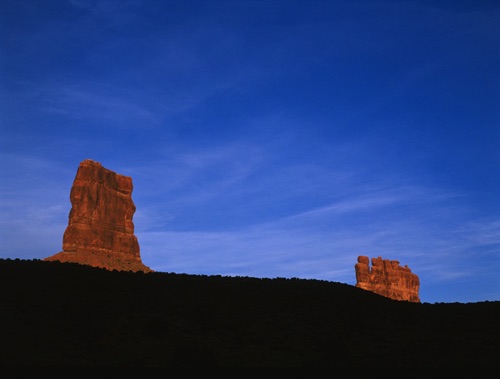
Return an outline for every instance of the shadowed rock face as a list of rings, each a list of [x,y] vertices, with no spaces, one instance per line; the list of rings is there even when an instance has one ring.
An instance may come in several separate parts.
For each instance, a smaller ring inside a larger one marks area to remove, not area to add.
[[[371,259],[372,267],[369,266],[369,258],[366,256],[359,256],[358,261],[355,265],[356,278],[357,282],[355,286],[395,300],[400,300],[412,302],[420,302],[419,295],[419,288],[420,284],[418,276],[412,272],[407,266],[401,267],[398,260],[383,259],[380,257]]]
[[[132,219],[136,209],[131,196],[133,188],[132,179],[127,176],[120,175],[103,167],[100,163],[90,160],[84,160],[79,167],[70,194],[71,207],[68,225],[64,233],[62,247],[63,251],[45,259],[51,261],[73,262],[103,268],[110,270],[151,272],[152,270],[143,264],[140,257],[140,250],[137,238],[134,234],[134,225]]]

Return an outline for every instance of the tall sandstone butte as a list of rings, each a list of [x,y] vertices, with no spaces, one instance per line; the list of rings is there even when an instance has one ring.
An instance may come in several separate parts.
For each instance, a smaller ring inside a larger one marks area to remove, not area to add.
[[[70,194],[71,207],[68,224],[63,236],[62,251],[43,260],[48,261],[72,262],[111,270],[153,272],[150,268],[144,265],[141,260],[139,244],[134,232],[134,225],[132,220],[136,207],[131,197],[133,186],[131,177],[118,174],[105,168],[98,162],[88,159],[80,163]]]
[[[355,270],[357,282],[355,286],[378,294],[392,299],[413,302],[420,302],[419,295],[419,289],[420,283],[419,278],[416,274],[412,273],[408,266],[401,267],[398,260],[383,259],[380,257],[371,259],[372,267],[369,266],[369,257],[365,256],[358,256],[358,263],[355,264]]]

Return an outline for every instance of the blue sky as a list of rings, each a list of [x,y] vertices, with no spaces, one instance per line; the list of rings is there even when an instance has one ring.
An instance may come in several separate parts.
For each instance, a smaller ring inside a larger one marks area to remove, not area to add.
[[[0,258],[42,259],[60,251],[70,209],[69,194],[79,163],[89,158],[118,173],[133,177],[134,223],[143,262],[156,271],[192,274],[316,279],[355,284],[354,266],[358,255],[396,259],[419,276],[422,302],[470,302],[500,300],[499,104],[500,4],[494,1],[253,1],[1,0],[0,9]]]

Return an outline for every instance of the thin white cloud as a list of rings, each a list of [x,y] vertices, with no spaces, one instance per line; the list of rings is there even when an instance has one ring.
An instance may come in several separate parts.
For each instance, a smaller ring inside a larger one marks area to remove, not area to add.
[[[493,246],[500,245],[500,220],[482,219],[475,221],[469,222],[459,227],[456,231],[456,235],[468,246]]]
[[[421,294],[424,301],[435,299],[435,295],[426,288],[454,286],[456,281],[464,282],[494,275],[499,248],[489,252],[492,266],[482,267],[466,263],[473,258],[471,251],[480,246],[464,246],[446,226],[441,226],[437,234],[433,233],[423,219],[418,222],[396,223],[376,228],[357,228],[352,225],[328,231],[308,228],[288,229],[286,224],[281,228],[264,226],[230,232],[176,232],[140,233],[139,237],[144,262],[158,271],[213,275],[264,277],[293,277],[335,281],[351,284],[355,284],[354,264],[358,255],[400,260],[400,265],[408,265],[420,278],[423,285]]]
[[[342,271],[342,266],[334,263],[338,258],[333,253],[326,259],[318,248],[324,241],[318,241],[318,236],[296,233],[291,233],[285,230],[279,232],[262,230],[256,231],[245,230],[236,232],[175,232],[143,233],[139,235],[140,239],[143,261],[160,271],[175,272],[187,272],[203,274],[238,276],[273,277],[281,276],[286,277],[319,278],[324,275],[331,275],[334,270]],[[330,264],[325,266],[325,260]]]
[[[0,241],[1,249],[0,256],[4,258],[17,257],[27,259],[42,258],[57,253],[62,247],[62,237],[67,221],[70,208],[69,193],[70,183],[74,176],[73,172],[59,162],[41,159],[32,155],[13,154],[1,153],[0,158],[0,175],[2,179],[0,186],[0,212],[2,216],[0,220]],[[65,187],[60,184],[66,181],[68,185]]]
[[[444,287],[459,279],[468,280],[487,272],[488,268],[456,264],[462,259],[470,259],[483,244],[498,244],[498,222],[485,221],[457,227],[465,209],[453,207],[453,202],[460,194],[418,186],[391,187],[382,182],[378,185],[354,187],[348,194],[343,185],[338,187],[337,200],[325,205],[268,221],[261,220],[247,226],[223,232],[197,231],[168,231],[168,224],[163,226],[163,231],[153,231],[140,227],[138,232],[145,262],[160,271],[263,277],[293,277],[322,279],[355,284],[354,265],[358,255],[379,256],[390,259],[398,259],[402,265],[408,264],[421,278],[424,283],[441,283]],[[194,171],[203,169],[205,161],[208,168],[220,159],[209,159],[210,153],[206,160],[193,157],[187,159]],[[498,252],[498,245],[486,252],[492,256],[494,249]],[[434,295],[425,292],[425,285],[422,294],[429,297]],[[227,153],[219,157],[229,157],[233,153]],[[286,175],[294,175],[291,169]],[[347,180],[352,183],[352,174]],[[249,167],[250,172],[257,167]]]
[[[188,204],[193,206],[202,202],[207,202],[216,197],[222,197],[230,191],[240,191],[242,187],[236,187],[258,169],[264,158],[265,153],[260,148],[237,143],[194,151],[184,151],[171,153],[163,159],[129,168],[129,173],[141,187],[144,192],[140,194],[136,192],[137,199],[141,196],[152,198],[160,196],[162,204],[174,204],[179,205]]]
[[[38,90],[43,94],[39,104],[41,112],[53,113],[78,120],[85,120],[92,119],[111,127],[130,126],[136,126],[137,122],[141,122],[141,127],[147,127],[153,125],[157,125],[160,121],[158,116],[146,106],[139,103],[137,98],[130,97],[126,97],[126,91],[122,88],[116,88],[96,83],[79,83],[75,84],[67,84],[45,85]]]
[[[328,256],[330,261],[335,260],[339,256],[346,256],[345,263],[351,264],[360,251],[379,252],[392,243],[402,229],[389,229],[395,225],[382,226],[376,225],[357,225],[350,222],[343,226],[342,222],[333,224],[329,227],[317,227],[325,216],[326,211],[336,213],[338,207],[331,206],[318,211],[307,212],[293,217],[288,217],[230,232],[179,232],[149,233],[145,230],[141,232],[142,238],[148,241],[144,249],[151,250],[151,254],[156,254],[152,237],[160,238],[163,242],[158,242],[157,246],[164,246],[167,252],[169,246],[174,249],[173,255],[187,256],[191,253],[195,256],[214,252],[223,270],[225,257],[231,260],[236,258],[241,265],[241,259],[246,256],[251,261],[260,262],[272,259],[275,270],[286,261],[298,259],[306,265],[309,259],[320,260],[315,273],[334,270],[336,266],[332,264],[328,267],[323,266],[324,255]],[[302,277],[306,274],[300,264],[287,274]],[[359,207],[345,207],[340,207],[343,213],[360,211]],[[260,268],[267,273],[266,265],[262,264]],[[384,206],[377,201],[377,206]],[[199,261],[193,265],[198,267]],[[173,245],[169,245],[168,239]]]

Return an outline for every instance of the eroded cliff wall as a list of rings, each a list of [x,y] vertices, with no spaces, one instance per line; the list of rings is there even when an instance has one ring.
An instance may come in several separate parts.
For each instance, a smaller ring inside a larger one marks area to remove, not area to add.
[[[420,302],[419,293],[420,282],[419,278],[416,274],[412,273],[410,268],[406,265],[403,267],[399,265],[399,261],[395,260],[384,259],[381,257],[371,259],[372,266],[370,268],[370,260],[368,256],[359,256],[355,266],[356,282],[355,286],[378,294],[392,299],[413,302]]]

